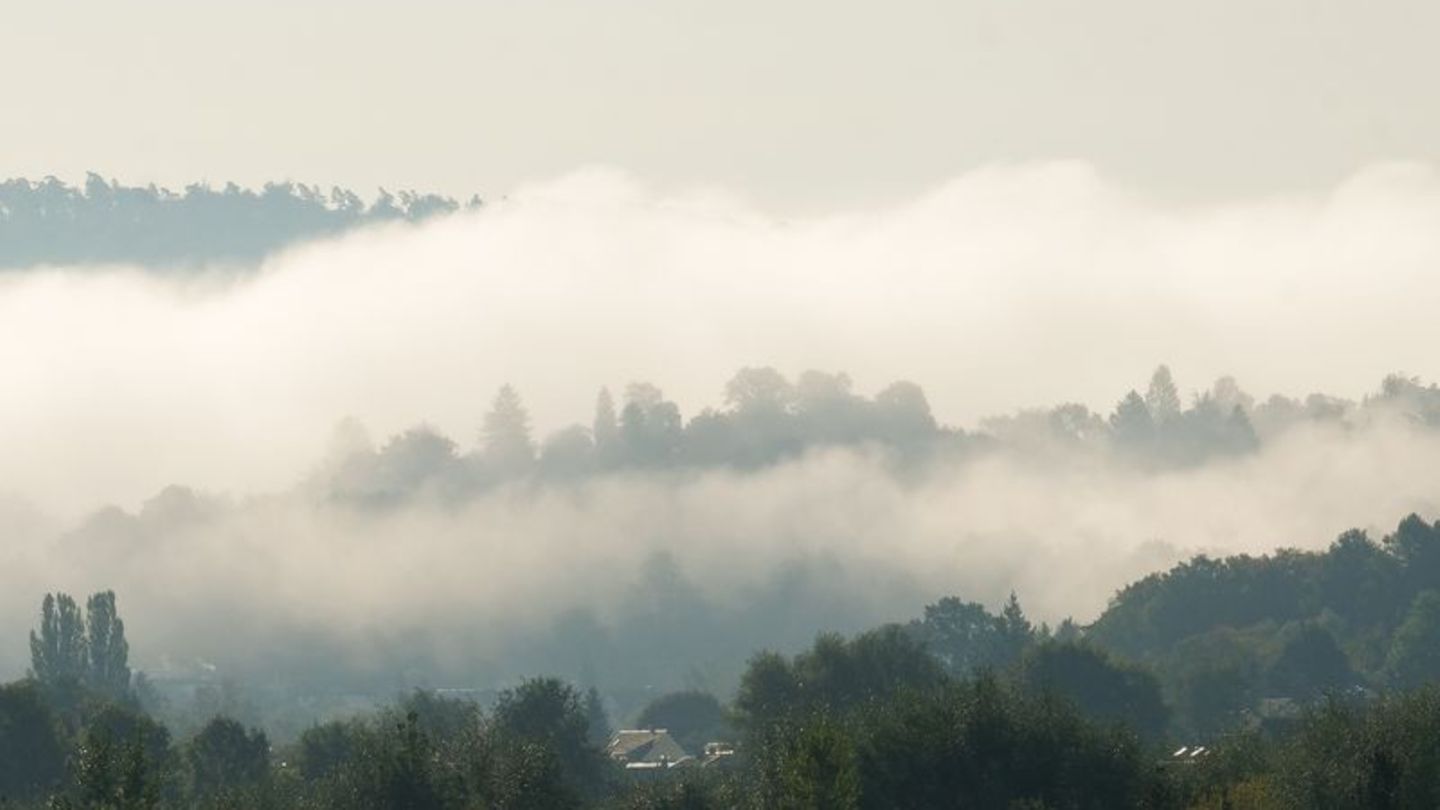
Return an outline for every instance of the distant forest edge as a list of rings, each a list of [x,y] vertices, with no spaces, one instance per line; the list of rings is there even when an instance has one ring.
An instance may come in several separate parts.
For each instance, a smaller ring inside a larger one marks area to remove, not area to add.
[[[284,247],[370,224],[396,221],[417,222],[461,209],[462,202],[434,194],[379,189],[377,198],[368,203],[353,191],[336,187],[325,193],[317,186],[288,182],[266,184],[257,191],[229,183],[218,189],[204,183],[190,184],[181,192],[155,186],[127,186],[90,172],[82,186],[72,186],[52,176],[37,181],[19,178],[0,181],[0,270],[15,270],[33,266],[94,263],[132,263],[149,267],[178,269],[208,264],[249,265]],[[463,204],[463,208],[482,205],[478,195]]]

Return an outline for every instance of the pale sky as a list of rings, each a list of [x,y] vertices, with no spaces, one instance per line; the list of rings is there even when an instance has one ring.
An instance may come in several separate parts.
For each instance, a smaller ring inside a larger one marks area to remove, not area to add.
[[[1381,160],[1440,162],[1440,110],[1433,79],[1440,74],[1440,5],[1432,2],[1332,2],[1269,0],[1035,2],[960,0],[871,3],[658,0],[483,2],[334,0],[211,2],[192,0],[2,0],[5,34],[0,49],[0,176],[81,178],[88,168],[130,182],[262,182],[273,179],[348,185],[369,194],[379,185],[498,196],[521,184],[598,163],[621,167],[660,186],[721,186],[767,204],[845,205],[897,198],[984,164],[1044,159],[1082,158],[1119,182],[1165,197],[1204,199],[1314,190]]]

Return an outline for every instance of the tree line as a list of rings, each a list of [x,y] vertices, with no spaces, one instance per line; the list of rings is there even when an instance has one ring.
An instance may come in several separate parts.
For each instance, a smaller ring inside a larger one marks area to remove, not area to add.
[[[661,778],[638,778],[604,755],[613,726],[604,696],[549,676],[524,680],[482,703],[416,690],[374,714],[317,723],[285,743],[219,714],[181,740],[149,714],[143,679],[130,673],[125,628],[109,591],[80,603],[62,594],[45,596],[31,644],[31,676],[0,688],[0,793],[14,806],[93,808],[226,807],[356,807],[887,808],[891,807],[1194,808],[1430,807],[1440,800],[1440,654],[1440,526],[1411,515],[1379,541],[1348,531],[1325,552],[1195,559],[1123,588],[1094,624],[1034,625],[1014,594],[997,612],[954,596],[929,605],[919,618],[849,636],[825,634],[793,656],[763,650],[749,657],[731,700],[693,689],[656,697],[632,718],[640,727],[665,727],[692,752],[713,739],[734,743],[736,755],[722,767],[677,769]],[[1289,710],[1270,718],[1263,709],[1281,701]]]
[[[1188,406],[1167,366],[1156,369],[1144,391],[1130,390],[1107,415],[1073,403],[985,420],[975,432],[944,426],[935,416],[923,388],[911,381],[896,381],[869,397],[856,392],[848,374],[808,370],[791,379],[772,367],[742,367],[723,387],[723,407],[705,409],[689,417],[655,385],[641,381],[627,385],[618,400],[607,387],[599,390],[589,424],[572,424],[537,440],[520,393],[510,385],[501,386],[468,447],[428,426],[419,424],[374,446],[360,424],[348,421],[337,430],[330,464],[314,485],[324,497],[383,506],[421,493],[455,500],[500,483],[518,480],[567,481],[612,471],[724,468],[752,469],[782,462],[819,448],[878,447],[903,469],[1005,449],[1023,453],[1093,453],[1145,470],[1182,468],[1255,453],[1265,442],[1301,424],[1359,427],[1388,415],[1429,428],[1440,427],[1440,388],[1398,375],[1385,378],[1378,392],[1358,403],[1317,394],[1300,401],[1277,395],[1259,403],[1228,376],[1189,396]]]
[[[460,209],[455,199],[403,190],[396,195],[382,189],[370,203],[352,191],[333,187],[328,193],[315,186],[293,183],[268,183],[257,191],[229,183],[218,189],[199,182],[177,192],[154,186],[127,186],[90,172],[82,185],[73,186],[51,176],[35,182],[18,177],[0,182],[0,269],[17,269],[31,266],[96,263],[133,263],[149,267],[178,269],[215,264],[251,264],[288,245],[372,223],[399,221],[416,222]],[[479,206],[481,200],[474,198],[466,205]]]

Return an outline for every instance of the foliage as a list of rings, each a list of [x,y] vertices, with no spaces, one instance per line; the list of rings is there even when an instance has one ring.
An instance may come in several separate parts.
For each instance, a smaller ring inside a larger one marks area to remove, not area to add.
[[[1124,725],[1148,740],[1159,740],[1167,729],[1168,711],[1163,701],[1159,682],[1153,674],[1136,666],[1120,663],[1092,644],[1051,642],[1039,645],[1027,653],[1020,666],[1019,681],[1028,690],[1037,694],[1058,696],[1073,702],[1084,714],[1101,722]]]
[[[59,783],[64,772],[65,749],[53,714],[37,682],[26,680],[0,686],[0,796],[31,798],[53,788]]]
[[[43,684],[53,688],[71,689],[80,686],[110,698],[123,699],[130,697],[131,670],[128,665],[128,644],[123,621],[119,618],[114,592],[107,591],[90,596],[83,614],[73,598],[64,593],[46,594],[42,602],[41,624],[38,633],[30,632],[31,674]]]
[[[555,678],[537,678],[524,681],[519,687],[501,692],[493,713],[493,730],[501,746],[531,746],[530,750],[541,752],[547,757],[553,756],[555,761],[541,763],[561,774],[568,788],[581,795],[593,795],[601,786],[604,776],[602,753],[591,743],[589,722],[579,693],[571,686]]]
[[[187,745],[186,757],[192,794],[197,797],[206,798],[237,790],[249,785],[256,785],[268,779],[270,770],[268,740],[262,731],[249,730],[233,719],[217,716],[204,726]]]
[[[790,659],[766,652],[754,657],[742,678],[735,702],[736,716],[743,727],[752,732],[769,723],[817,710],[841,711],[906,690],[923,690],[940,685],[944,676],[939,664],[902,628],[891,625],[864,633],[849,640],[834,634],[821,635],[810,649]]]
[[[1440,677],[1440,591],[1426,589],[1416,597],[1405,619],[1394,634],[1386,666],[1389,677],[1395,683],[1406,686],[1417,686]]]
[[[640,713],[636,720],[636,728],[664,728],[691,755],[702,753],[706,743],[724,739],[728,736],[725,711],[719,700],[709,693],[696,690],[688,690],[663,695],[650,702]]]

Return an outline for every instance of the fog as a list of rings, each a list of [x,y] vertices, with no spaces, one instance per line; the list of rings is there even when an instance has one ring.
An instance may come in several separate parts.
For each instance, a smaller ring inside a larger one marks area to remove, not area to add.
[[[1035,618],[1091,620],[1119,585],[1192,554],[1322,546],[1347,527],[1387,528],[1409,510],[1435,515],[1440,433],[1384,410],[1345,420],[1306,420],[1268,434],[1257,451],[1157,469],[1103,451],[1001,441],[907,463],[885,446],[815,447],[764,466],[617,470],[560,482],[519,479],[453,497],[425,490],[382,509],[318,495],[334,425],[351,416],[379,440],[424,422],[470,449],[497,388],[509,382],[522,394],[540,436],[574,422],[589,424],[597,390],[640,380],[656,383],[689,417],[723,403],[724,382],[741,366],[848,371],[867,395],[900,378],[923,385],[936,418],[973,436],[982,417],[1077,401],[1104,416],[1161,361],[1173,366],[1186,394],[1232,373],[1254,394],[1328,392],[1359,399],[1391,371],[1437,378],[1440,177],[1424,166],[1378,166],[1318,197],[1245,200],[1199,208],[1160,207],[1075,162],[997,167],[961,176],[902,206],[782,221],[720,189],[661,195],[620,171],[586,170],[420,226],[380,226],[276,254],[256,271],[158,275],[143,267],[38,268],[0,277],[0,532],[0,669],[18,673],[40,594],[116,589],[139,667],[155,670],[260,657],[276,672],[292,657],[413,682],[492,683],[546,666],[593,679],[631,678],[575,651],[564,622],[594,622],[620,640],[648,616],[657,638],[688,631],[700,652],[657,663],[657,681],[726,680],[754,647],[802,643],[820,629],[851,629],[914,616],[926,601],[951,592],[995,605],[1013,588]]]

